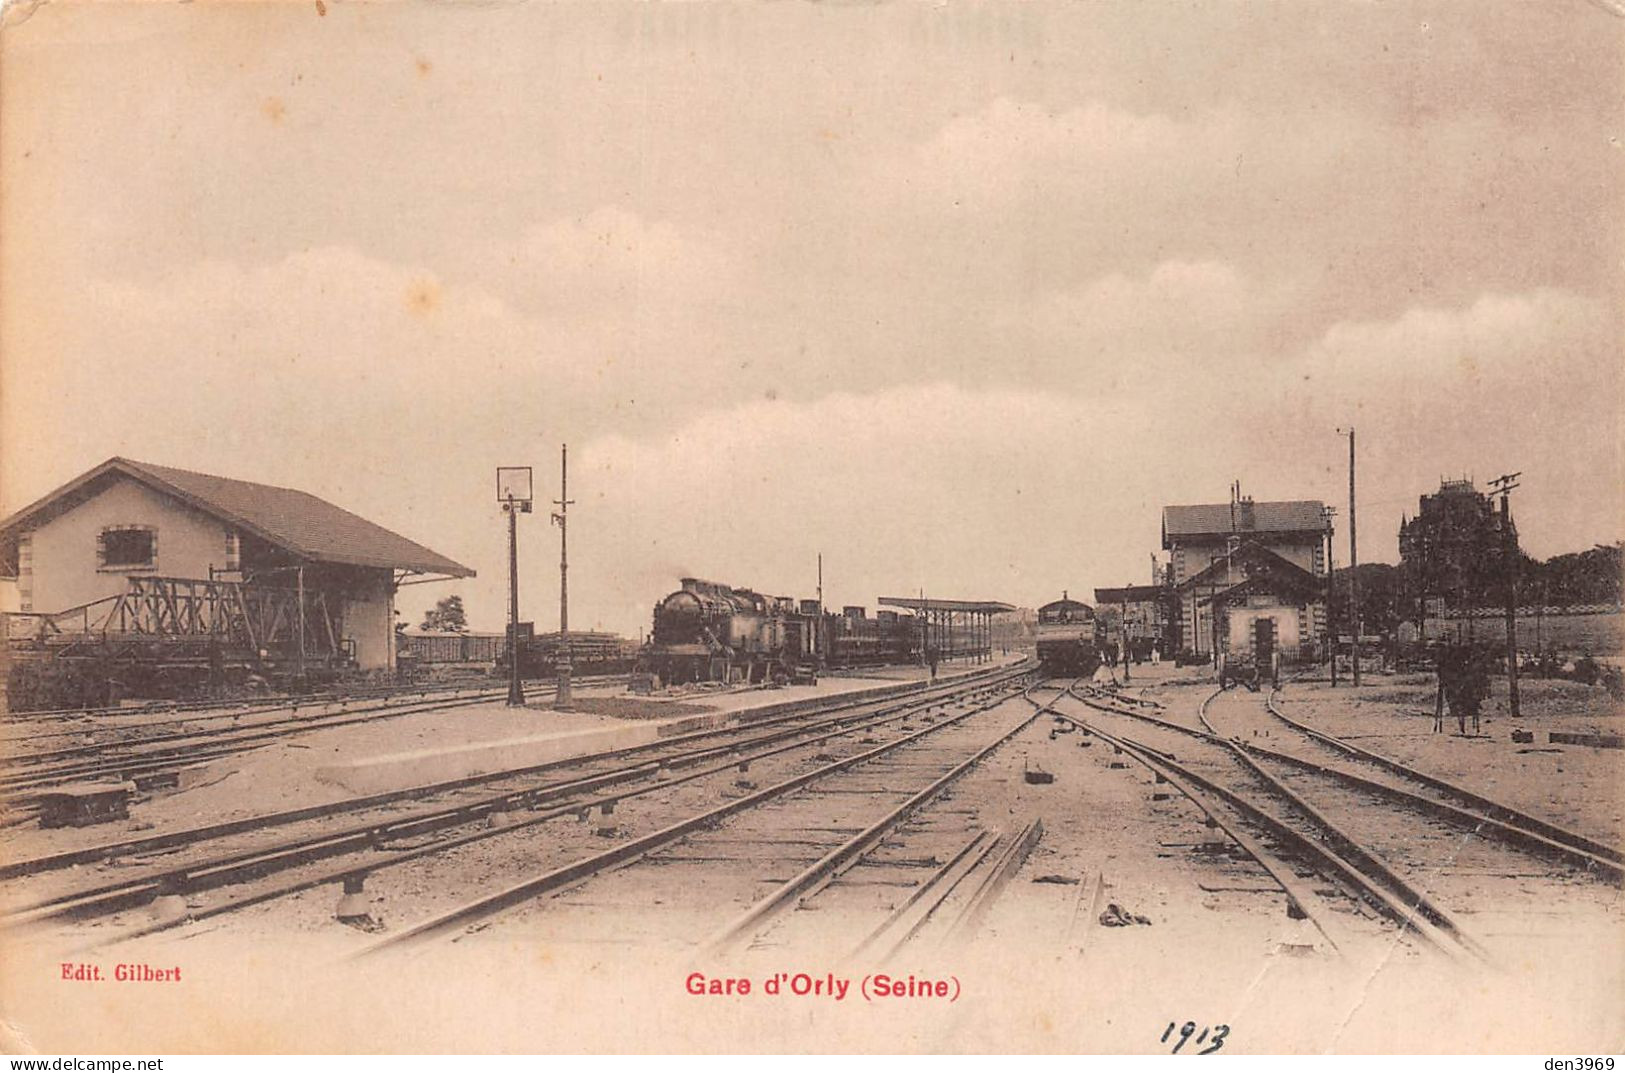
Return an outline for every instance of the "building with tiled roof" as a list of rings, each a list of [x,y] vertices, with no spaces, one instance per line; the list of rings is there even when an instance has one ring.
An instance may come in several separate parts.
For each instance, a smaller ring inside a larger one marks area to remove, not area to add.
[[[313,617],[303,644],[340,651],[361,668],[387,668],[394,664],[394,593],[403,579],[470,578],[475,571],[414,541],[306,492],[113,457],[0,522],[0,577],[14,578],[20,612],[54,616],[81,607],[102,607],[132,590],[153,591],[155,581],[222,582],[298,591]]]
[[[1169,554],[1181,648],[1188,654],[1213,659],[1215,652],[1230,658],[1279,658],[1289,663],[1319,659],[1327,641],[1326,587],[1328,522],[1323,504],[1315,500],[1257,502],[1241,495],[1238,485],[1229,503],[1165,506],[1162,521],[1162,546]]]

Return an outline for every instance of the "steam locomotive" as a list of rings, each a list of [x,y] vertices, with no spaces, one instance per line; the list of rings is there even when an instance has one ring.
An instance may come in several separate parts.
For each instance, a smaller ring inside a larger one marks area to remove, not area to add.
[[[1062,598],[1038,608],[1036,632],[1037,655],[1046,673],[1090,676],[1100,666],[1100,654],[1103,637],[1101,627],[1093,609],[1088,604],[1071,600],[1065,591]]]
[[[700,681],[732,682],[813,681],[821,670],[918,661],[921,641],[912,616],[892,611],[877,611],[874,618],[867,617],[863,607],[845,607],[841,614],[824,613],[818,601],[769,596],[700,579],[683,578],[678,589],[655,604],[651,637],[639,654],[635,671],[652,675],[665,686]]]

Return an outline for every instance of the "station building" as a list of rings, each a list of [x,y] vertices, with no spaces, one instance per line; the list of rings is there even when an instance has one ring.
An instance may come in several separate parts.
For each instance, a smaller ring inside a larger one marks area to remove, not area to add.
[[[1322,502],[1313,500],[1258,502],[1240,495],[1238,487],[1230,503],[1165,506],[1162,521],[1162,546],[1169,554],[1174,599],[1175,633],[1185,654],[1210,659],[1217,653],[1264,658],[1278,652],[1285,664],[1320,660],[1327,640],[1327,546],[1329,527]]]
[[[291,643],[297,658],[369,669],[393,668],[395,661],[394,596],[401,583],[475,576],[473,570],[318,497],[299,491],[114,457],[0,522],[0,576],[11,581],[16,609],[7,616],[7,641],[15,651],[19,639],[77,644],[140,639],[153,654],[203,637],[217,646],[248,647],[252,659],[286,658]]]

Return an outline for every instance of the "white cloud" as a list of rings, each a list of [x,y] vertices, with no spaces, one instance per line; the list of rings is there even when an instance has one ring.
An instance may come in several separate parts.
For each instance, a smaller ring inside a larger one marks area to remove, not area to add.
[[[1618,316],[1600,301],[1549,287],[1521,294],[1485,294],[1461,307],[1416,307],[1387,320],[1341,322],[1332,326],[1281,379],[1280,387],[1303,398],[1311,422],[1356,426],[1364,471],[1388,517],[1416,509],[1415,496],[1433,489],[1439,476],[1469,475],[1482,480],[1504,472],[1523,471],[1523,488],[1519,494],[1520,530],[1527,548],[1542,556],[1619,538],[1623,485],[1618,421],[1622,403],[1621,328]]]
[[[528,306],[564,310],[611,305],[621,317],[638,317],[651,308],[668,314],[677,305],[724,303],[737,285],[739,270],[733,258],[725,252],[723,238],[702,228],[660,220],[648,220],[618,205],[604,205],[581,217],[551,219],[531,226],[514,243],[498,246],[491,256],[491,287],[509,290]]]
[[[1516,392],[1524,396],[1581,378],[1604,392],[1620,381],[1617,358],[1618,325],[1601,302],[1566,291],[1548,288],[1521,294],[1483,294],[1468,306],[1458,308],[1414,307],[1394,318],[1380,321],[1342,321],[1331,326],[1306,354],[1307,370],[1329,380],[1337,392],[1354,396],[1378,392],[1395,396],[1408,406],[1426,406],[1429,396]]]
[[[1008,341],[1008,359],[998,364],[999,373],[1022,382],[1040,382],[1073,392],[1126,391],[1137,394],[1162,389],[1172,377],[1200,383],[1258,365],[1261,356],[1278,350],[1277,327],[1290,312],[1299,289],[1284,281],[1253,280],[1228,263],[1212,260],[1171,259],[1158,264],[1141,274],[1111,273],[1070,289],[1037,294],[1027,301],[1010,303],[1000,312],[995,333]]]
[[[1074,586],[1108,581],[1095,573],[1108,547],[1124,542],[1137,560],[1143,537],[1086,505],[1129,495],[1124,467],[1132,463],[1135,419],[1104,417],[1096,405],[1023,390],[975,392],[939,383],[862,395],[835,394],[807,403],[755,401],[707,416],[654,439],[605,436],[581,445],[572,486],[581,502],[573,519],[572,595],[602,609],[640,615],[685,572],[795,597],[813,594],[816,555],[825,554],[827,599],[872,606],[876,595],[913,591],[921,586],[947,597],[1037,600],[1068,575]]]

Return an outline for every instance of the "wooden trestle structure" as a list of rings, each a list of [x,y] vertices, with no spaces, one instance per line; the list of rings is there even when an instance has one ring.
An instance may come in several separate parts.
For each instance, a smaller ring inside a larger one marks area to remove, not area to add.
[[[174,667],[244,667],[267,671],[281,667],[315,668],[341,665],[347,658],[323,591],[220,579],[131,576],[125,592],[57,613],[12,612],[3,614],[6,648],[12,660],[92,660],[107,664],[138,662]]]

